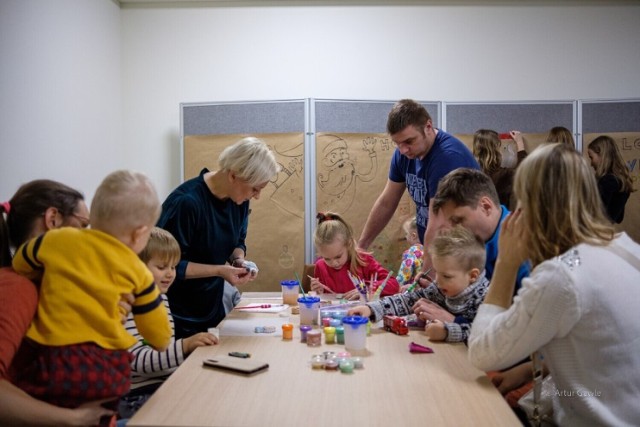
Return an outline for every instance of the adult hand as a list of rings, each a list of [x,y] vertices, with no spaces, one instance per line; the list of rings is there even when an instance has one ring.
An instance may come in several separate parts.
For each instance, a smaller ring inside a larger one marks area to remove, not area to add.
[[[491,378],[493,385],[504,395],[511,391],[516,389],[528,382],[532,380],[532,362],[524,362],[514,367],[502,372],[498,373]]]
[[[523,211],[518,207],[515,211],[509,214],[502,223],[498,243],[498,262],[513,266],[518,266],[528,259],[529,235],[525,225]]]
[[[114,415],[114,411],[105,408],[101,405],[113,401],[113,398],[107,398],[83,404],[76,408],[71,410],[72,414],[69,420],[71,425],[80,426],[85,426],[100,425],[101,417],[110,417]]]
[[[182,339],[182,346],[184,354],[187,355],[194,351],[197,347],[205,346],[214,345],[218,343],[218,338],[214,335],[210,333],[206,332],[201,332],[186,338]]]
[[[372,313],[370,307],[366,305],[359,305],[361,306],[356,306],[351,308],[347,311],[347,315],[350,316],[360,316],[368,318],[370,317]]]
[[[135,299],[134,295],[130,293],[126,294],[120,294],[121,299],[118,303],[121,323],[124,325],[126,323],[128,315],[131,312],[133,303],[134,303]]]
[[[426,323],[425,328],[425,332],[431,341],[443,341],[447,338],[448,332],[445,327],[444,323],[438,320],[434,320]]]
[[[420,320],[425,321],[431,321],[438,320],[444,322],[454,322],[455,316],[444,309],[438,305],[424,298],[422,298],[414,304],[412,308],[413,312],[417,315]]]
[[[513,130],[509,132],[509,133],[511,137],[516,143],[517,151],[521,151],[525,150],[524,141],[523,136],[521,132],[516,130]]]
[[[220,276],[224,278],[228,282],[234,286],[242,285],[254,279],[249,272],[247,272],[246,268],[242,267],[239,268],[228,265],[220,266]]]

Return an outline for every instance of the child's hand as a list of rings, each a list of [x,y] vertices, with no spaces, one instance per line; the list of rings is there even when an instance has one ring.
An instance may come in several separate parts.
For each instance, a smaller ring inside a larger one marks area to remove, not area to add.
[[[311,278],[310,281],[310,287],[311,291],[314,291],[319,294],[323,294],[325,290],[323,284],[316,278]]]
[[[433,321],[429,322],[425,325],[425,331],[427,335],[431,341],[444,341],[447,337],[448,333],[445,327],[444,323],[438,320]]]
[[[361,306],[356,306],[348,310],[347,313],[348,316],[360,316],[368,318],[370,317],[372,313],[370,307],[366,305],[359,305]]]
[[[191,353],[198,347],[218,344],[218,338],[212,334],[207,332],[201,332],[187,338],[182,339],[183,352],[185,356]]]
[[[343,299],[351,301],[356,301],[360,299],[360,293],[357,289],[353,289],[347,292],[343,295]]]

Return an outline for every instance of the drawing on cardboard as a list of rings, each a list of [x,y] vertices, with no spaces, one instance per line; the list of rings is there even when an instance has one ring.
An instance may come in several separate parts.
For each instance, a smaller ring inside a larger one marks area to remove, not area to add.
[[[327,204],[331,210],[340,213],[347,211],[351,206],[354,200],[358,181],[369,182],[376,176],[377,168],[376,138],[369,137],[363,138],[360,150],[367,152],[368,163],[364,165],[358,163],[357,159],[352,158],[351,152],[355,148],[349,148],[346,141],[342,138],[333,134],[319,134],[316,142],[317,152],[319,156],[317,180],[318,189],[325,194]]]
[[[280,171],[270,183],[276,188],[269,198],[282,210],[300,218],[304,218],[304,213],[301,209],[297,209],[300,203],[291,203],[292,201],[299,202],[304,202],[303,185],[304,181],[303,168],[303,161],[304,145],[302,142],[290,148],[282,149],[270,145],[269,147],[273,152],[280,167]]]
[[[289,253],[288,246],[288,245],[284,244],[286,245],[282,245],[282,251],[279,256],[278,261],[279,265],[284,269],[292,269],[294,266],[294,259],[293,255]]]

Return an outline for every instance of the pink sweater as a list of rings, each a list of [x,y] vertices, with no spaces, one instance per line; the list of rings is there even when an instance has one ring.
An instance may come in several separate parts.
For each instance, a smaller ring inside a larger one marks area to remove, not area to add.
[[[318,259],[315,264],[315,277],[322,283],[337,293],[345,293],[355,288],[348,275],[350,264],[350,260],[338,270],[328,266],[323,259]],[[360,279],[368,281],[377,273],[377,280],[373,288],[374,291],[384,280],[389,274],[387,270],[383,267],[369,254],[360,254],[366,264],[364,267],[359,267],[357,271],[357,275]],[[399,292],[399,285],[395,277],[390,277],[385,287],[382,292],[382,296],[392,295]]]

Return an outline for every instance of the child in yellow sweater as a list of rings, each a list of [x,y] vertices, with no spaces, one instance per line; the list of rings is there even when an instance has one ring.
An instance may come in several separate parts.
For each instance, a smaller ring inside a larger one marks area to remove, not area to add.
[[[151,273],[137,255],[146,245],[150,232],[159,216],[160,204],[154,186],[144,174],[127,171],[117,171],[107,176],[97,190],[92,203],[90,217],[91,229],[80,229],[65,227],[53,230],[27,242],[17,250],[12,264],[15,270],[40,284],[39,301],[35,317],[27,332],[27,338],[34,352],[34,357],[16,380],[17,384],[31,395],[59,406],[74,408],[90,400],[113,398],[114,403],[128,391],[130,382],[130,356],[127,349],[137,342],[123,327],[118,303],[122,294],[133,294],[135,298],[132,311],[139,330],[146,340],[157,349],[164,349],[169,343],[171,331],[166,311]]]

